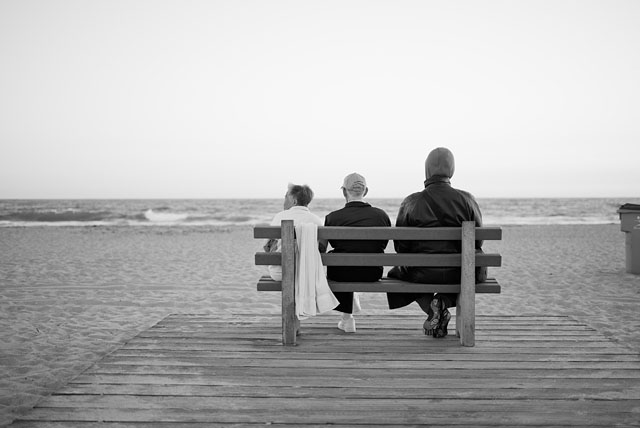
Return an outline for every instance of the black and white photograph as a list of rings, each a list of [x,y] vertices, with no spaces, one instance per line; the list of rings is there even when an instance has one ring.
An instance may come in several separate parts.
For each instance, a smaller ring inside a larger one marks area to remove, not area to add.
[[[0,0],[0,427],[37,428],[258,427],[640,427],[640,0]]]

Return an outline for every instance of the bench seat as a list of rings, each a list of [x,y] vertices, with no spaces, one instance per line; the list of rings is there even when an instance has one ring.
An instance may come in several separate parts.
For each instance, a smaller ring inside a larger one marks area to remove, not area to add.
[[[460,293],[461,289],[461,284],[425,284],[413,283],[391,278],[384,278],[375,282],[340,282],[328,280],[329,286],[333,292],[377,292],[384,293],[388,292],[411,293]],[[257,291],[282,291],[282,282],[273,280],[270,276],[264,275],[258,280],[257,287]],[[477,283],[475,289],[475,293],[501,293],[501,287],[495,278],[488,278],[485,282]]]

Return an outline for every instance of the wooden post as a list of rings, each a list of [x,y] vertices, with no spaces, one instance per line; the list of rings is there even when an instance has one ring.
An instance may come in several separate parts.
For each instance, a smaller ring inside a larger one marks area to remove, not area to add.
[[[283,220],[281,223],[281,252],[282,260],[281,262],[282,270],[282,335],[283,345],[296,345],[296,339],[297,321],[295,299],[295,230],[293,220]]]
[[[456,316],[460,316],[460,343],[464,346],[471,347],[475,345],[475,247],[475,223],[465,221],[462,225],[462,238],[461,269],[461,290],[459,298],[460,305],[460,315],[456,314]]]
[[[456,306],[456,335],[459,339],[461,336],[461,331],[462,327],[461,319],[462,315],[461,304],[461,299],[460,294],[458,294]]]

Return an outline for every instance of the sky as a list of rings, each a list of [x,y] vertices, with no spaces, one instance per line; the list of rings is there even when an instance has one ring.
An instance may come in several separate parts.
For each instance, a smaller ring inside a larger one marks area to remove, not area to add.
[[[367,177],[370,197],[403,197],[423,187],[425,158],[434,147],[449,147],[457,159],[452,185],[480,197],[639,197],[640,189],[640,2],[611,0],[464,1],[346,0],[291,1],[203,0],[1,0],[0,5],[0,198],[275,198],[284,195],[288,183],[309,184],[318,197],[339,197],[343,176],[355,171]]]

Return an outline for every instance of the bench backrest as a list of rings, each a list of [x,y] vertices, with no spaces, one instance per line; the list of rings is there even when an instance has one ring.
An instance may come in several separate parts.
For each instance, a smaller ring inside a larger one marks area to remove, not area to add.
[[[474,222],[465,222],[469,231],[466,237],[463,233],[463,227],[416,228],[410,227],[344,227],[324,226],[318,227],[318,239],[361,240],[461,240],[463,247],[470,245],[475,250],[475,240],[501,240],[503,231],[498,227],[475,227]],[[421,253],[417,254],[375,253],[330,253],[322,255],[323,264],[327,266],[408,266],[453,267],[461,266],[462,260],[461,254],[429,254]],[[292,221],[284,220],[281,227],[275,226],[255,226],[254,231],[254,239],[280,239],[284,236],[294,240],[295,232]],[[277,253],[256,252],[255,257],[255,265],[282,265],[282,253]],[[501,254],[485,254],[477,253],[475,257],[475,266],[481,266],[494,267],[501,266]]]

